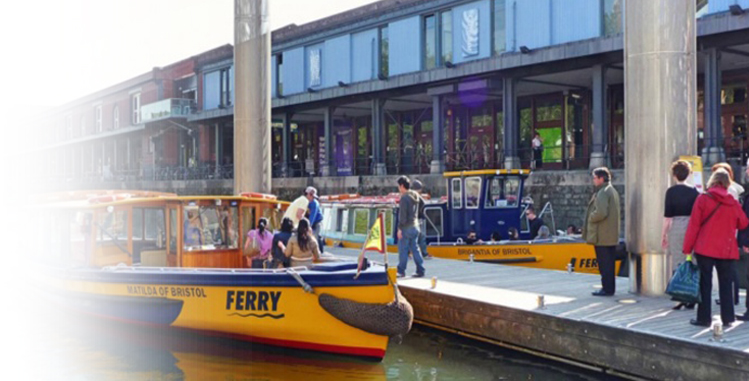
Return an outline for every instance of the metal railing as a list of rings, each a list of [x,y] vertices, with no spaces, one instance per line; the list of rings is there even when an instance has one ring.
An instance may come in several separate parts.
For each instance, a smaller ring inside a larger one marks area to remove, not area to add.
[[[196,104],[194,100],[190,99],[169,98],[141,106],[141,122],[150,122],[164,119],[172,117],[185,117],[196,111]]]

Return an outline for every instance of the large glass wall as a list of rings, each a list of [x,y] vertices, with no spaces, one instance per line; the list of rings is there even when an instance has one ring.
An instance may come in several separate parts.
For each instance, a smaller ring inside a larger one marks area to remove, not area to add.
[[[506,0],[493,0],[493,45],[494,54],[500,54],[506,51],[506,27],[505,12]]]
[[[436,19],[434,15],[430,15],[425,17],[424,18],[424,68],[427,70],[435,68],[437,65],[437,54],[436,50],[437,36]]]

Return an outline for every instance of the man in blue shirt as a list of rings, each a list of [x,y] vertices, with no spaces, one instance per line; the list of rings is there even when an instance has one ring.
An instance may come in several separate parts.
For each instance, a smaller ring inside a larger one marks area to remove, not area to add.
[[[309,218],[312,228],[314,234],[318,242],[318,246],[321,252],[323,251],[323,243],[324,243],[320,234],[321,227],[321,223],[323,219],[323,216],[321,211],[319,202],[317,200],[318,197],[316,188],[310,186],[305,189],[305,195],[309,201],[308,208]]]

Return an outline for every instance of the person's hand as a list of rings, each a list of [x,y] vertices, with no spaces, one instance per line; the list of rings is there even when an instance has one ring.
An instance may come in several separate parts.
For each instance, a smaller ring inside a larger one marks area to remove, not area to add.
[[[400,241],[403,237],[402,230],[399,229],[397,233],[397,236]]]
[[[745,246],[743,246],[742,249],[744,253],[749,253],[749,247]]]
[[[664,251],[666,251],[668,247],[668,236],[665,234],[662,235],[661,246]]]

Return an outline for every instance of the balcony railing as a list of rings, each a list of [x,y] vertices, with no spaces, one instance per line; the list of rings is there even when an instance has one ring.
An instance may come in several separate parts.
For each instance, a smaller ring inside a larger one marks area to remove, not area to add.
[[[145,123],[160,120],[177,117],[186,117],[196,110],[196,105],[194,100],[190,99],[185,99],[171,98],[144,105],[141,108],[141,122]]]

